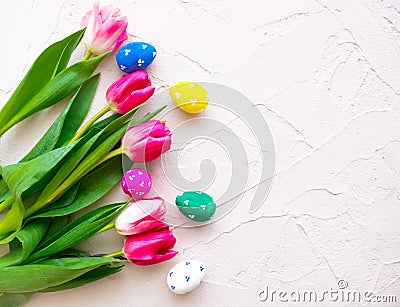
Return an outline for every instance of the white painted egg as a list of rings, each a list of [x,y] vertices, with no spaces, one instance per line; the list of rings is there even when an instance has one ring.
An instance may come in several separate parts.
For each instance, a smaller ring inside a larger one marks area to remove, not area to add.
[[[200,284],[205,274],[205,268],[204,264],[200,261],[196,260],[187,260],[178,263],[170,270],[167,276],[167,285],[171,291],[177,294],[185,294],[190,292],[197,288]]]

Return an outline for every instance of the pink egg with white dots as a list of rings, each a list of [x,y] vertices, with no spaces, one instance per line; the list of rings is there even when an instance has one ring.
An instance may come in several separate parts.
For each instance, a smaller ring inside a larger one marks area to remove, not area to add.
[[[144,169],[135,168],[126,172],[122,178],[121,182],[122,190],[128,195],[133,198],[138,199],[143,198],[150,190],[152,185],[152,181],[150,175]]]

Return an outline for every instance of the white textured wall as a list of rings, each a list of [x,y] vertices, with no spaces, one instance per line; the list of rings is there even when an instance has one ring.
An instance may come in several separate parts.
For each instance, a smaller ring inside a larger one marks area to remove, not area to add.
[[[323,290],[336,286],[338,279],[345,279],[352,290],[370,290],[378,294],[397,295],[400,303],[400,115],[400,2],[395,0],[267,0],[230,1],[170,0],[144,1],[114,0],[115,4],[128,16],[130,39],[137,37],[155,44],[159,52],[155,62],[149,70],[154,83],[161,88],[182,80],[209,81],[225,84],[242,92],[256,103],[271,127],[276,147],[277,170],[273,187],[265,205],[252,216],[246,212],[252,195],[246,195],[236,210],[217,223],[194,230],[175,229],[180,255],[173,260],[156,266],[140,268],[129,265],[119,274],[79,289],[35,297],[27,306],[246,306],[266,305],[257,299],[258,290],[266,286],[281,290]],[[3,44],[0,53],[0,105],[4,103],[36,56],[49,44],[78,29],[81,15],[91,8],[91,1],[5,0],[0,2],[0,21]],[[12,130],[1,141],[0,155],[2,163],[15,163],[45,130],[61,109],[57,107],[33,117]],[[165,275],[174,262],[192,257],[205,261],[209,269],[206,280],[198,290],[187,296],[174,296],[165,285]],[[91,114],[101,109],[106,86],[120,75],[111,56],[101,65],[102,79]],[[110,234],[92,240],[90,245],[112,251],[122,242],[119,237]],[[120,190],[116,189],[104,202],[121,199]],[[75,55],[75,60],[83,55],[82,46]]]

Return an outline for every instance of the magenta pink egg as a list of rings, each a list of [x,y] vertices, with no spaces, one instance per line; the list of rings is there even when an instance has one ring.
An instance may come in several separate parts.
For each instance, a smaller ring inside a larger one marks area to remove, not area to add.
[[[138,199],[143,198],[150,190],[152,185],[152,181],[150,175],[144,169],[135,168],[126,172],[123,177],[121,183],[122,188],[125,193],[133,198]]]

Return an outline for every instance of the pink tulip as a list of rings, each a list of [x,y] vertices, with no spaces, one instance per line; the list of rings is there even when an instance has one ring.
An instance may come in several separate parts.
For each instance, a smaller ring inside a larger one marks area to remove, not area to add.
[[[117,218],[115,222],[115,227],[118,233],[122,235],[130,235],[137,234],[153,229],[158,230],[166,225],[161,221],[165,218],[166,207],[162,198],[158,197],[150,199],[143,199],[136,201],[131,202],[122,212]]]
[[[171,132],[165,125],[163,122],[156,120],[151,120],[128,129],[122,139],[122,151],[134,162],[142,163],[151,161],[159,157],[163,153],[170,149],[171,143]]]
[[[118,80],[113,83],[108,89],[106,93],[106,98],[108,102],[111,109],[121,114],[124,114],[130,111],[137,106],[143,103],[147,100],[154,94],[155,88],[151,86],[151,81],[149,80],[147,72],[143,70],[137,71],[122,77]]]
[[[126,258],[131,262],[137,265],[143,266],[155,264],[171,259],[179,252],[172,250],[176,242],[176,238],[175,238],[167,225],[166,224],[163,228],[156,231],[150,231],[136,235],[130,236],[127,237],[125,242],[123,251]]]
[[[99,9],[99,3],[97,0],[93,6],[93,10],[86,13],[84,17],[82,17],[81,23],[83,27],[87,27],[84,36],[82,40],[86,49],[97,55],[103,54],[103,53],[116,50],[128,37],[126,31],[128,23],[127,17],[121,15],[120,9],[112,5],[105,6]]]

